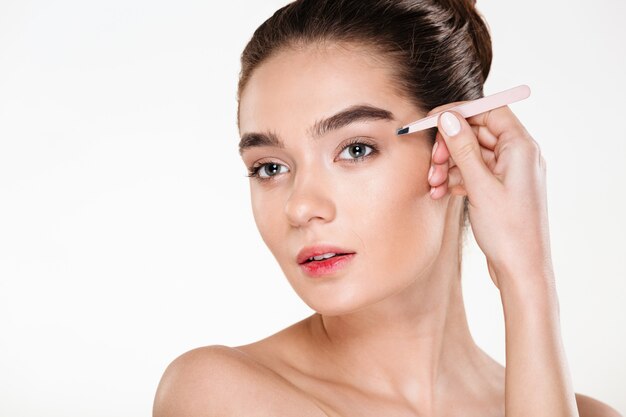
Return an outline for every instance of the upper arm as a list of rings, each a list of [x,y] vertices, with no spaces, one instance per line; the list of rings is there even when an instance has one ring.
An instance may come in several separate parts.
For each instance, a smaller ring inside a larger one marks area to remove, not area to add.
[[[623,417],[618,411],[606,404],[593,398],[577,393],[576,398],[579,415],[579,417]]]

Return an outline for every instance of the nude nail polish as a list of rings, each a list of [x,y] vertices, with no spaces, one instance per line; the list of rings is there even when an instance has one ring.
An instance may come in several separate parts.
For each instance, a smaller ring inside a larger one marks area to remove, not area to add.
[[[454,136],[459,133],[461,129],[461,124],[457,118],[453,113],[445,112],[440,116],[441,120],[441,125],[443,129],[448,136]]]

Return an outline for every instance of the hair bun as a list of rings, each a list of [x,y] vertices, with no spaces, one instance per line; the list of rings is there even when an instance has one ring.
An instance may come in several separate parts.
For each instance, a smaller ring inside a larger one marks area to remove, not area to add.
[[[480,62],[484,82],[489,74],[492,60],[492,47],[491,38],[486,21],[476,8],[476,0],[436,0],[442,7],[453,12],[456,17],[455,24],[458,30],[465,30],[471,38],[472,42],[477,58]]]
[[[483,82],[487,79],[490,69],[492,61],[492,45],[488,25],[483,17],[476,8],[476,0],[469,0],[471,11],[470,9],[469,17],[472,37],[477,54],[480,60],[483,74]]]

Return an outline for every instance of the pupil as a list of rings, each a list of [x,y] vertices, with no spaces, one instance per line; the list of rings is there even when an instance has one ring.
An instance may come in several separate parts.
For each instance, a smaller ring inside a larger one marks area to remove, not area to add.
[[[267,165],[266,166],[266,173],[269,174],[271,173],[268,171],[272,171],[274,174],[277,170],[277,164],[269,164]],[[271,170],[270,168],[271,166]]]
[[[352,146],[351,149],[356,149],[356,151],[351,153],[354,155],[352,156],[359,157],[363,153],[363,149],[362,146],[357,144]]]

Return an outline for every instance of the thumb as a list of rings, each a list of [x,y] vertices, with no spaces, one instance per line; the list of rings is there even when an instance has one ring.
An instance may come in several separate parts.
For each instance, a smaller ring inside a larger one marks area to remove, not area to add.
[[[453,160],[460,171],[464,187],[467,192],[470,201],[474,202],[481,197],[481,193],[485,193],[490,187],[494,187],[498,181],[488,168],[482,156],[479,142],[468,122],[459,113],[452,111],[445,111],[438,117],[438,127]]]

